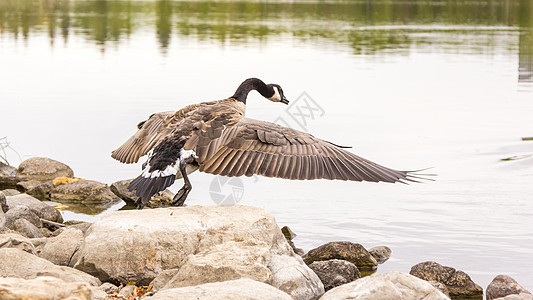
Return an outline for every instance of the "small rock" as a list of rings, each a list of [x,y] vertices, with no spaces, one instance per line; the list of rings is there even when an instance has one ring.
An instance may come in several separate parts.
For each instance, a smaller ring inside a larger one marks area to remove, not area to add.
[[[49,158],[34,157],[36,158],[31,158],[24,161],[20,164],[17,173],[18,176],[26,180],[31,180],[46,181],[55,179],[57,177],[73,177],[74,174],[71,168],[65,164]]]
[[[11,226],[9,228],[15,231],[20,233],[24,236],[30,238],[40,238],[45,237],[44,233],[38,228],[27,220],[28,219],[21,218],[16,220],[15,220]]]
[[[0,234],[0,248],[16,248],[22,250],[31,254],[35,254],[35,248],[32,242],[27,238],[17,233],[6,233],[4,234]]]
[[[134,204],[138,199],[134,191],[129,191],[127,187],[133,179],[123,180],[111,184],[110,189],[113,193],[129,204]],[[155,208],[164,207],[168,207],[172,206],[174,194],[170,190],[166,189],[162,191],[155,194],[148,203],[146,207]]]
[[[51,199],[64,203],[93,204],[109,204],[121,200],[114,194],[113,194],[107,185],[96,181],[88,180],[82,180],[63,185],[58,186],[50,192]]]
[[[50,191],[54,188],[52,181],[43,182],[35,180],[30,180],[28,181],[22,181],[17,184],[17,188],[25,193],[34,197],[40,200],[48,200]]]
[[[92,293],[92,298],[93,300],[108,299],[108,294],[104,291],[102,290],[98,287],[91,287]]]
[[[118,297],[126,298],[134,293],[136,286],[134,285],[127,285],[121,289],[118,294]]]
[[[419,263],[411,268],[410,274],[427,281],[436,281],[444,284],[447,288],[451,297],[454,298],[465,298],[482,299],[483,291],[481,287],[473,282],[469,276],[462,271],[457,271],[453,268],[441,265],[435,262],[429,261],[427,262]]]
[[[17,195],[21,193],[18,190],[14,189],[6,189],[1,191],[6,197],[11,196]]]
[[[31,210],[27,207],[21,206],[17,206],[15,207],[11,207],[5,214],[6,221],[5,222],[5,226],[12,229],[12,225],[19,219],[25,219],[38,228],[42,227],[42,223],[39,217]]]
[[[302,256],[306,253],[301,248],[297,248],[293,242],[293,238],[297,236],[288,226],[285,226],[281,228],[281,230],[287,241],[295,253],[301,256]]]
[[[52,206],[47,204],[50,202],[41,201],[34,197],[26,194],[20,194],[13,196],[7,197],[7,203],[10,209],[16,207],[27,207],[33,212],[40,218],[54,222],[61,223],[63,222],[63,218],[59,210]]]
[[[323,295],[319,300],[349,300],[353,299],[362,300],[391,299],[413,299],[436,300],[448,300],[450,299],[427,282],[409,274],[394,272],[390,273],[376,274],[359,279],[355,281],[332,289]]]
[[[303,258],[306,264],[310,264],[315,261],[320,261],[334,259],[346,260],[356,265],[361,272],[375,271],[378,265],[376,260],[362,245],[345,241],[342,242],[331,242],[311,250],[303,256]]]
[[[209,283],[193,286],[169,289],[158,292],[153,296],[146,299],[155,300],[179,299],[182,300],[232,300],[236,299],[243,300],[290,300],[294,299],[287,294],[267,284],[255,281],[247,278],[242,279],[213,283]]]
[[[50,276],[61,279],[66,282],[84,282],[94,286],[98,286],[102,283],[98,279],[90,275],[69,267],[61,266],[57,266],[46,260],[33,255],[19,249],[7,248],[2,248],[0,251],[0,277],[13,277],[29,279],[38,277],[39,276]]]
[[[448,297],[450,297],[449,291],[448,291],[447,287],[443,284],[439,282],[435,281],[428,281],[431,285]]]
[[[64,266],[72,266],[76,262],[72,260],[74,255],[81,245],[84,239],[84,235],[82,231],[78,229],[74,228],[66,228],[62,233],[55,237],[49,238],[47,243],[43,246],[39,254],[39,257],[43,258],[57,265]]]
[[[117,293],[119,292],[119,288],[115,285],[111,283],[107,282],[104,282],[99,288],[108,294],[111,294],[117,292]]]
[[[367,251],[375,258],[379,265],[387,261],[390,257],[392,253],[392,251],[389,247],[385,246],[376,246]]]
[[[310,264],[309,266],[318,276],[324,285],[325,291],[327,291],[333,288],[353,281],[361,277],[360,273],[356,266],[352,263],[344,260],[332,259],[333,260],[321,261],[316,261]]]
[[[511,277],[506,275],[497,275],[488,286],[486,292],[486,299],[491,300],[508,296],[508,295],[529,294],[531,297],[531,293],[524,288],[519,284]]]
[[[45,276],[41,276],[33,279],[13,278],[6,278],[0,277],[0,299],[52,299],[91,300],[91,289],[88,284],[80,282],[66,282],[57,278]]]
[[[3,191],[0,191],[0,210],[5,213],[8,209],[8,206],[6,200],[6,196]]]
[[[16,184],[21,180],[17,175],[17,169],[14,167],[5,164],[1,162],[0,163],[0,189],[13,188],[15,188]]]

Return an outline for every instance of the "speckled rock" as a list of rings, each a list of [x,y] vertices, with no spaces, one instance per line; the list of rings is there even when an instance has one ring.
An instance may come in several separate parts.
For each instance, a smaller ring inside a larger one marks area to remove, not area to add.
[[[519,284],[511,277],[506,275],[497,275],[488,286],[486,292],[486,300],[493,300],[499,298],[505,297],[509,295],[517,295],[522,294],[526,295],[528,294],[531,298],[531,293],[524,288]]]
[[[25,193],[34,197],[40,200],[48,200],[50,191],[55,188],[51,181],[44,182],[36,180],[30,180],[28,181],[24,181],[17,183],[17,188]]]
[[[353,281],[361,277],[361,275],[357,267],[352,263],[344,260],[332,259],[333,260],[321,261],[315,261],[308,266],[318,275],[324,285],[325,291],[327,291],[333,288]]]
[[[121,200],[116,195],[112,193],[109,187],[105,184],[96,181],[88,180],[82,180],[58,186],[50,192],[51,199],[63,203],[92,204],[110,204]]]
[[[391,257],[392,251],[389,247],[385,246],[377,246],[368,250],[368,251],[376,260],[378,264],[381,264],[385,262]]]
[[[462,271],[458,271],[453,268],[441,265],[435,262],[429,261],[427,262],[419,263],[411,268],[410,274],[428,281],[436,281],[444,284],[447,288],[452,298],[465,298],[482,299],[483,294],[483,290],[479,285],[475,284],[467,274]]]
[[[362,245],[346,241],[340,242],[330,242],[311,250],[303,256],[303,258],[306,264],[310,264],[315,261],[320,261],[334,259],[346,260],[356,265],[361,272],[366,271],[372,271],[376,270],[378,264],[376,260]]]
[[[49,158],[35,157],[26,160],[21,163],[17,171],[17,176],[25,180],[34,180],[45,181],[52,180],[57,177],[73,177],[74,174],[71,168],[65,164],[54,160]]]

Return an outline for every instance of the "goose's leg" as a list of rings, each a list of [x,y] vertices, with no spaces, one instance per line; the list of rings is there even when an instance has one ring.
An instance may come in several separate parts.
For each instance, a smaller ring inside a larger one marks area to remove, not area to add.
[[[180,166],[179,164],[181,174],[184,181],[184,185],[183,186],[176,194],[173,199],[173,205],[176,206],[183,206],[184,203],[189,193],[192,189],[192,186],[188,178],[188,177],[186,170],[186,165],[194,161],[194,157],[189,157],[180,161]]]

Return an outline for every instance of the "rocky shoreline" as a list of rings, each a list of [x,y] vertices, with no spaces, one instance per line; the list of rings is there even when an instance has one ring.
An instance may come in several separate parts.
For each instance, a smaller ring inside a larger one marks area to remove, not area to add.
[[[46,158],[30,158],[16,168],[0,164],[0,299],[297,299],[483,299],[484,291],[465,272],[433,262],[422,262],[413,266],[408,274],[399,272],[376,273],[379,264],[385,263],[393,253],[386,245],[367,250],[360,244],[345,241],[331,242],[304,253],[292,243],[294,233],[287,227],[280,229],[273,216],[260,208],[239,205],[202,207],[198,206],[178,208],[168,207],[174,195],[168,190],[154,196],[153,209],[116,211],[93,222],[64,222],[60,212],[55,206],[79,207],[97,213],[122,199],[130,203],[136,200],[135,195],[126,190],[127,180],[117,182],[110,186],[94,181],[77,179],[68,165]],[[533,295],[508,276],[498,274],[485,290],[486,299],[533,299]]]

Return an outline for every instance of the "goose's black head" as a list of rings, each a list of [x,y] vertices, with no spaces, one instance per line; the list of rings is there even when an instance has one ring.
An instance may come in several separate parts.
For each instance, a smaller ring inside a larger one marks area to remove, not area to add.
[[[264,97],[274,102],[280,102],[286,104],[290,103],[285,96],[281,87],[277,84],[266,84],[261,80],[257,78],[250,78],[243,81],[238,88],[235,93],[231,98],[233,98],[244,103],[246,103],[247,96],[250,91],[255,89]]]
[[[267,84],[267,86],[270,92],[271,92],[271,96],[269,97],[265,97],[269,100],[275,102],[280,102],[286,104],[290,103],[284,95],[282,88],[277,84]]]

